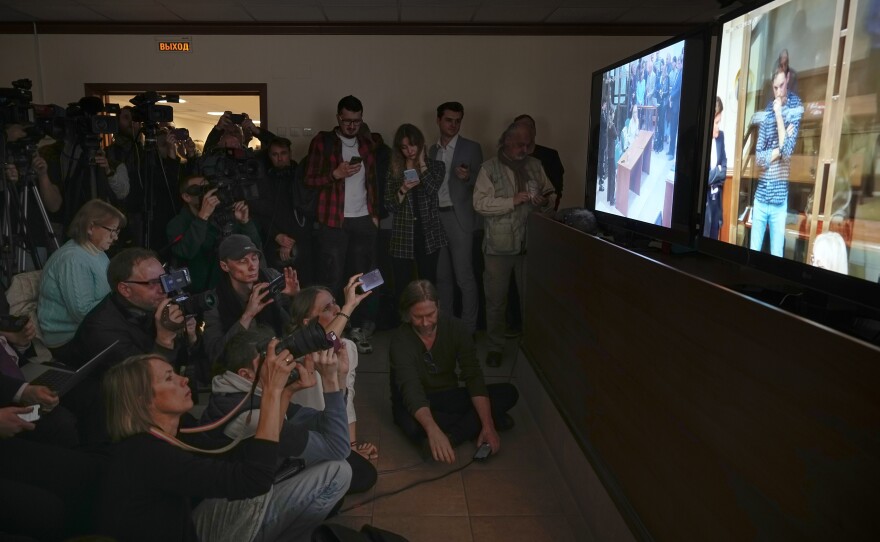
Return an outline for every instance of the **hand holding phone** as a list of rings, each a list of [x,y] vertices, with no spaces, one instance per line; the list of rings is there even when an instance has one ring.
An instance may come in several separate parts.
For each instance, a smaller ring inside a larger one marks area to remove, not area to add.
[[[349,166],[354,166],[359,164],[362,162],[362,158],[359,156],[354,156],[356,157],[352,157],[349,161]]]
[[[379,269],[375,269],[361,276],[359,280],[361,284],[358,287],[359,293],[365,293],[374,289],[385,283]]]
[[[404,179],[407,183],[412,185],[417,184],[420,180],[418,172],[416,169],[408,169],[404,171]]]

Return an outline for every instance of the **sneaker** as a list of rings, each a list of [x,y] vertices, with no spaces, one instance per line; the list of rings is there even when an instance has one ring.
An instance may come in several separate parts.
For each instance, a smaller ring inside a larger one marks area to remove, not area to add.
[[[373,352],[373,348],[366,334],[362,328],[352,328],[349,334],[349,338],[356,344],[357,349],[360,354],[369,354]]]

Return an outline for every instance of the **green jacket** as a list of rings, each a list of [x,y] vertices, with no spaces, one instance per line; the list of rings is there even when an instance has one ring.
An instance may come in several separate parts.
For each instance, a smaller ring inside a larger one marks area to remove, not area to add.
[[[218,226],[211,221],[205,221],[192,214],[188,207],[184,206],[176,217],[167,224],[166,231],[169,243],[182,234],[181,240],[172,244],[171,251],[180,266],[188,266],[192,282],[190,291],[195,293],[215,288],[219,280],[221,272],[217,252],[221,232]],[[251,219],[245,225],[236,221],[232,233],[243,234],[249,237],[258,247],[262,245],[255,222]]]

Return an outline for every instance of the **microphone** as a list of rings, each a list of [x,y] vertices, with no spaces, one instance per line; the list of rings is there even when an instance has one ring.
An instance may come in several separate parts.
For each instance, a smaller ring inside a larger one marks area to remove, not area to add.
[[[157,251],[157,255],[161,257],[164,253],[171,249],[171,248],[182,240],[185,234],[179,234],[174,238],[166,245]]]

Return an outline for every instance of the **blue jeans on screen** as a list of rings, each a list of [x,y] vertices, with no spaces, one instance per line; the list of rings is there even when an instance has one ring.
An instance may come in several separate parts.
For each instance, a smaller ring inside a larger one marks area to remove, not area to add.
[[[787,214],[787,204],[784,202],[778,205],[760,202],[755,199],[752,211],[752,224],[750,240],[750,249],[760,251],[763,244],[765,230],[769,224],[770,244],[770,253],[775,256],[783,257],[785,229]]]

